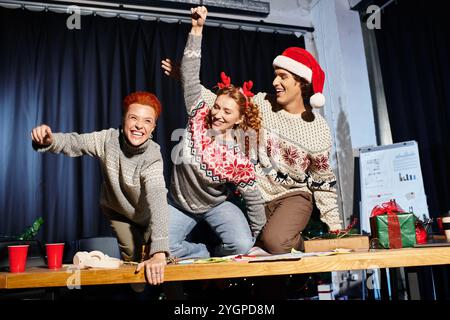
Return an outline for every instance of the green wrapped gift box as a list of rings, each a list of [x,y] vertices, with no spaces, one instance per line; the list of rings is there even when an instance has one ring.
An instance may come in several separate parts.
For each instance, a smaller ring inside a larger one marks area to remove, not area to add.
[[[388,249],[389,248],[412,247],[416,244],[416,235],[415,228],[416,218],[413,213],[398,213],[396,215],[398,219],[398,225],[396,225],[396,219],[394,219],[387,214],[374,216],[370,218],[371,229],[373,238],[378,238],[379,247]],[[398,241],[394,241],[396,237]]]

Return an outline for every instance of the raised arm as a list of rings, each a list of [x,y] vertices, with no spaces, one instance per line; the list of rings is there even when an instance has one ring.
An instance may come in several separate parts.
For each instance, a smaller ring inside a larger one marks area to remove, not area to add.
[[[165,74],[170,77],[178,81],[182,80],[181,79],[181,74],[180,65],[168,58],[165,59],[161,61],[161,66],[164,71]],[[209,105],[213,105],[215,101],[217,95],[210,90],[201,85],[201,99],[207,103]]]
[[[201,98],[201,87],[199,75],[201,62],[201,46],[203,25],[204,25],[207,14],[207,9],[203,6],[191,9],[192,17],[191,21],[192,25],[191,32],[189,33],[188,38],[184,52],[181,67],[181,75],[182,85],[186,107],[189,115],[194,106],[198,103]]]
[[[83,134],[73,133],[53,133],[50,127],[44,124],[32,129],[31,136],[33,144],[33,148],[40,152],[62,153],[71,157],[76,157],[84,155],[88,155],[96,157],[102,157],[104,152],[104,144],[111,135],[114,129],[110,129],[97,132]]]

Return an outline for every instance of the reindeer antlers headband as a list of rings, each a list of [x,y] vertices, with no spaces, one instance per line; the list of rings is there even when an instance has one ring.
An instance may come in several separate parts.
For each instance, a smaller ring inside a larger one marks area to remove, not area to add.
[[[224,87],[229,87],[231,85],[231,81],[230,77],[229,77],[222,71],[220,75],[221,77],[222,82],[217,83],[217,84],[220,89],[226,88]]]
[[[239,90],[246,98],[246,105],[244,106],[248,107],[249,99],[249,98],[254,96],[254,94],[251,90],[253,86],[253,81],[249,80],[244,82],[243,86],[239,88]],[[231,85],[231,80],[229,76],[228,76],[222,71],[220,75],[221,77],[221,82],[217,83],[217,86],[221,89],[232,86]]]

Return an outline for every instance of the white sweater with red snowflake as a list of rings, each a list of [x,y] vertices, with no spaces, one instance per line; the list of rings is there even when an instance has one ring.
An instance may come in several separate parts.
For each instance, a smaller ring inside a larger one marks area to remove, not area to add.
[[[182,62],[182,78],[186,108],[189,116],[187,127],[183,139],[176,148],[173,156],[174,165],[170,190],[171,196],[177,206],[194,214],[202,214],[226,200],[230,191],[229,184],[233,185],[239,192],[245,200],[247,208],[247,213],[251,229],[255,235],[261,230],[266,221],[264,209],[264,201],[259,190],[256,185],[254,165],[250,161],[240,150],[238,145],[234,143],[221,143],[211,137],[208,131],[206,119],[215,99],[208,105],[201,97],[201,87],[199,79],[200,65],[200,44],[195,51],[189,50],[193,45],[194,39],[190,34]]]
[[[336,178],[331,168],[329,159],[332,143],[330,131],[326,121],[319,113],[314,113],[315,119],[310,122],[303,120],[300,114],[291,114],[270,102],[266,93],[259,93],[254,96],[254,103],[259,106],[262,115],[263,127],[261,131],[258,161],[255,166],[259,188],[264,199],[267,202],[291,193],[303,191],[313,194],[317,206],[321,214],[321,220],[327,224],[330,230],[342,229],[342,221],[338,210],[336,186]],[[213,103],[216,97],[210,90],[202,87],[202,99],[208,104]],[[200,46],[200,41],[193,42]],[[194,51],[198,48],[190,48]]]

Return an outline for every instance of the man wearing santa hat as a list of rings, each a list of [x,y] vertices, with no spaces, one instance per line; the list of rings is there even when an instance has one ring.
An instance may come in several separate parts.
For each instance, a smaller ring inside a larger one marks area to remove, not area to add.
[[[337,204],[336,179],[330,164],[330,153],[332,142],[330,130],[326,121],[320,114],[311,112],[313,107],[319,108],[325,105],[325,99],[322,93],[325,78],[325,74],[316,60],[308,51],[298,47],[290,47],[274,59],[273,64],[275,75],[273,82],[275,94],[259,93],[253,97],[255,104],[259,106],[263,121],[257,160],[255,164],[259,188],[265,201],[267,222],[259,239],[267,251],[274,254],[289,252],[293,249],[303,250],[303,239],[301,233],[305,228],[311,216],[314,201],[320,212],[320,218],[329,227],[329,231],[339,231],[342,226]],[[191,35],[196,41],[188,41],[188,46],[184,49],[201,54],[201,35]],[[202,88],[202,99],[212,106],[216,98],[215,94],[209,90]],[[167,59],[161,62],[163,68],[168,75],[174,72],[172,63]]]
[[[316,60],[308,51],[298,47],[290,47],[274,59],[273,64],[275,77],[273,81],[275,97],[259,92],[253,99],[260,108],[263,120],[264,134],[259,151],[259,158],[256,166],[258,183],[266,203],[266,213],[268,220],[260,238],[265,249],[271,253],[279,253],[290,252],[292,248],[303,251],[303,240],[301,234],[310,219],[314,200],[320,212],[320,219],[328,225],[330,231],[340,230],[342,226],[337,204],[336,179],[330,164],[330,152],[332,144],[330,130],[326,121],[320,114],[312,112],[312,108],[324,107],[325,99],[322,93],[325,78],[325,74]]]

